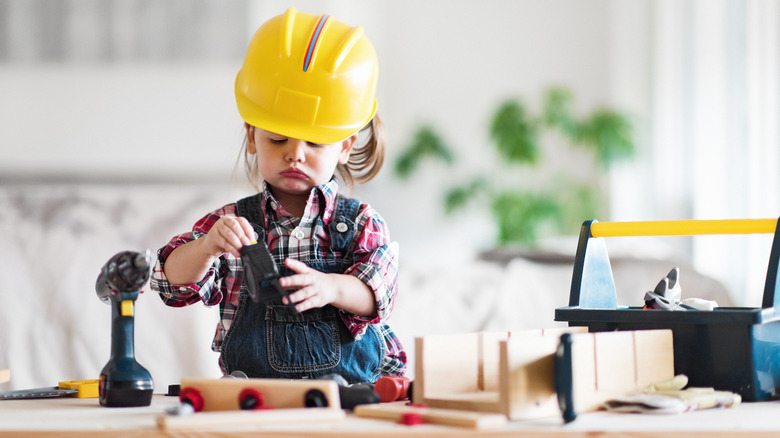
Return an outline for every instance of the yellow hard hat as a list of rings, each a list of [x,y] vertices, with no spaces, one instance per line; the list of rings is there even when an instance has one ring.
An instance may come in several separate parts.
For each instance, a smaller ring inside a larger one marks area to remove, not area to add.
[[[376,111],[376,87],[378,75],[378,62],[374,47],[365,35],[362,27],[352,27],[325,15],[319,16],[297,12],[293,7],[283,14],[270,19],[259,28],[251,40],[243,65],[236,78],[235,91],[238,109],[243,120],[251,125],[289,137],[322,144],[338,143],[356,133],[372,119]]]

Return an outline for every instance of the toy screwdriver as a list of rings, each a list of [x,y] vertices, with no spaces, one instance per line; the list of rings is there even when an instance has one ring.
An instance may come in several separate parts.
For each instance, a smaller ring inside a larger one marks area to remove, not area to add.
[[[254,302],[266,301],[274,299],[288,297],[290,292],[281,287],[279,282],[280,274],[266,243],[262,241],[259,242],[255,240],[249,245],[243,246],[241,258],[243,263],[247,287],[249,295]],[[288,300],[288,307],[297,312],[293,303]]]

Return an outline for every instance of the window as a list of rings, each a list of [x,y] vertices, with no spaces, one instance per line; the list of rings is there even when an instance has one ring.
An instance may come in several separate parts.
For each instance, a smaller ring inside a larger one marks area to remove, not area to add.
[[[633,46],[618,47],[616,54],[616,80],[631,83],[630,75],[636,75],[646,81],[634,80],[634,89],[646,87],[637,100],[644,137],[641,157],[632,167],[614,175],[613,220],[769,218],[780,217],[780,63],[780,5],[770,0],[733,0],[695,1],[664,0],[630,5],[615,5],[616,40],[622,37],[634,41]],[[696,268],[723,281],[729,288],[737,305],[760,306],[771,243],[770,235],[749,236],[705,236],[689,238],[685,243]],[[649,38],[643,39],[633,33],[643,25]],[[625,97],[633,88],[627,87],[616,91]],[[627,26],[622,20],[633,21],[641,26]]]

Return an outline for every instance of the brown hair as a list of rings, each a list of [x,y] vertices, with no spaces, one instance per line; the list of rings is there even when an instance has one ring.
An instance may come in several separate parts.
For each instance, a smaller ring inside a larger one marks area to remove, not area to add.
[[[378,174],[384,162],[385,148],[386,143],[384,125],[379,116],[375,115],[371,121],[358,132],[358,139],[350,155],[349,161],[345,164],[338,164],[336,171],[346,185],[351,186],[356,182],[360,184],[368,182]],[[244,170],[249,181],[256,189],[260,191],[260,183],[257,172],[257,162],[251,157],[247,150],[248,139],[245,135],[242,147],[242,154],[238,155],[244,157]]]
[[[363,128],[359,132],[359,137],[357,143],[353,148],[348,162],[344,165],[340,164],[337,167],[337,171],[347,185],[352,185],[355,181],[359,184],[366,183],[375,177],[379,172],[384,163],[385,147],[386,142],[385,137],[384,125],[378,115],[375,115],[371,121]],[[368,139],[363,139],[364,135],[369,135]]]

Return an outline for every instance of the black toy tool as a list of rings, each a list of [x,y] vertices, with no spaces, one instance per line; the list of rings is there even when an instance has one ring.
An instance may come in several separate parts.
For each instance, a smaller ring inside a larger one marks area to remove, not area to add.
[[[288,296],[290,292],[281,287],[279,282],[280,274],[266,243],[262,241],[259,242],[255,241],[251,244],[243,247],[241,256],[249,295],[254,302],[267,301],[275,299],[280,299]],[[287,304],[291,309],[295,310],[294,303],[290,302]]]
[[[95,288],[99,298],[112,306],[111,357],[101,372],[99,380],[99,401],[101,406],[118,407],[146,406],[150,405],[153,391],[153,383],[150,373],[136,361],[134,354],[134,304],[143,286],[149,278],[151,257],[148,250],[145,255],[137,252],[123,251],[113,256],[102,268],[98,276]]]

